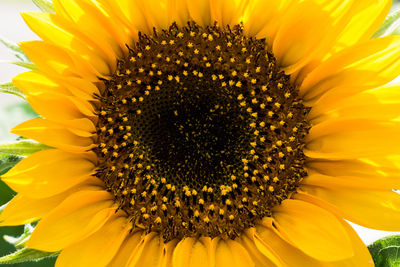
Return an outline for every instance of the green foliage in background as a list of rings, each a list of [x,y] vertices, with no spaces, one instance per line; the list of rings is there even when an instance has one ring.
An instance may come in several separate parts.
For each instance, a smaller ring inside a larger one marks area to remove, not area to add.
[[[400,236],[389,236],[376,241],[368,247],[371,254],[373,258],[376,267],[400,267]]]

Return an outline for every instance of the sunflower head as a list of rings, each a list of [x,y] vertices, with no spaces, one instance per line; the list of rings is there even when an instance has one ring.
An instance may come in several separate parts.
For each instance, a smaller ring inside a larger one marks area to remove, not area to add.
[[[47,251],[61,251],[56,266],[245,266],[369,266],[373,264],[368,251],[344,219],[376,229],[397,230],[400,221],[398,196],[390,190],[399,186],[394,150],[400,143],[384,136],[394,136],[400,129],[397,120],[400,98],[395,86],[384,86],[399,74],[400,40],[396,36],[369,40],[388,12],[390,1],[257,1],[199,1],[55,0],[54,13],[24,14],[25,22],[44,40],[21,43],[21,47],[39,69],[14,77],[14,84],[24,91],[30,104],[43,117],[20,124],[12,132],[34,139],[53,148],[30,155],[2,178],[18,193],[0,216],[2,226],[40,221],[26,245],[30,248]],[[363,211],[366,206],[375,207],[379,217]]]
[[[97,127],[98,145],[95,150],[100,162],[96,176],[105,182],[106,187],[118,200],[121,209],[129,215],[136,226],[144,224],[146,231],[159,231],[166,241],[176,238],[203,236],[215,237],[220,236],[235,238],[245,229],[255,225],[256,221],[271,215],[271,208],[279,204],[295,190],[306,173],[304,166],[303,140],[309,128],[305,117],[309,110],[303,104],[289,78],[279,68],[264,39],[257,39],[244,36],[242,24],[222,29],[216,24],[204,28],[190,21],[186,26],[180,27],[175,24],[160,32],[154,31],[150,36],[139,33],[139,39],[129,50],[129,56],[118,61],[117,69],[111,79],[105,81],[105,90],[98,98],[102,104],[98,109],[99,121]]]

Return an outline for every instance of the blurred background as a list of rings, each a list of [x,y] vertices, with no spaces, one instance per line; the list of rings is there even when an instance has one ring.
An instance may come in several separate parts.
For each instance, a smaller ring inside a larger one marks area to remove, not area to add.
[[[36,35],[30,31],[21,18],[20,12],[25,11],[40,11],[30,0],[0,0],[0,36],[14,43],[20,41],[38,39]],[[15,96],[7,94],[0,94],[0,143],[15,141],[17,137],[9,133],[9,129],[26,120],[38,116],[27,103]],[[15,59],[12,53],[4,46],[0,42],[0,84],[9,82],[13,76],[27,70],[9,63],[9,61],[14,61]],[[0,227],[0,256],[6,255],[13,251],[13,247],[3,240],[3,235],[19,236],[22,232],[24,227]],[[352,225],[359,234],[362,239],[367,245],[382,237],[394,234],[391,232],[387,232],[372,230],[355,225]],[[0,206],[9,201],[15,194],[0,181]],[[41,267],[54,266],[54,259],[50,259],[35,263],[28,263],[8,265],[6,266],[31,267]],[[393,5],[400,5],[400,0],[395,0]],[[0,170],[0,175],[7,170]]]

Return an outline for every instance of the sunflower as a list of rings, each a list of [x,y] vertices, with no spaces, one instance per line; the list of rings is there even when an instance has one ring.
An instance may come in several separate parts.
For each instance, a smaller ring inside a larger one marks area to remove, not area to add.
[[[17,193],[0,216],[1,225],[17,225],[39,221],[26,246],[33,249],[60,253],[55,266],[216,266],[374,266],[368,250],[345,219],[366,227],[391,231],[400,230],[400,196],[391,189],[400,187],[399,167],[400,129],[400,87],[388,83],[400,74],[400,40],[397,36],[370,39],[388,13],[392,1],[382,0],[347,1],[285,0],[210,1],[204,0],[136,0],[54,0],[55,13],[23,13],[23,19],[42,40],[22,42],[20,46],[39,69],[15,76],[13,83],[25,93],[30,104],[41,117],[27,121],[12,129],[13,133],[36,140],[51,147],[26,158],[1,178]]]

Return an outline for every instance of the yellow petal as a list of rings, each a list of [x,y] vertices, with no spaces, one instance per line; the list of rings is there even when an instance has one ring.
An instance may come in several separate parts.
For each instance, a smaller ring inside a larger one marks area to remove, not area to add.
[[[41,143],[67,151],[72,152],[84,152],[89,150],[95,146],[92,139],[88,137],[82,137],[74,134],[70,131],[61,125],[51,121],[43,119],[33,119],[22,123],[11,130],[12,133],[20,135],[29,138],[33,139]]]
[[[111,69],[104,60],[104,56],[95,47],[91,46],[92,44],[87,40],[82,41],[78,33],[72,29],[70,24],[62,20],[62,18],[52,14],[44,13],[39,13],[27,12],[22,14],[23,17],[28,26],[41,38],[45,41],[59,46],[67,51],[71,51],[71,56],[74,56],[73,60],[77,60],[74,65],[81,67],[80,71],[81,71],[91,79],[95,81],[94,77],[101,76],[105,76],[111,73]],[[46,52],[43,48],[43,53],[47,53]]]
[[[194,243],[197,242],[195,238],[188,237],[190,238],[185,238],[180,241],[179,242],[174,250],[172,260],[173,266],[180,267],[192,266],[188,264],[190,264],[191,255]],[[205,247],[200,247],[203,249],[198,250],[198,253],[202,254],[205,259],[207,258],[207,252]],[[208,263],[204,263],[205,266],[208,266]]]
[[[93,101],[93,94],[99,94],[99,90],[94,84],[89,81],[83,79],[70,77],[57,76],[45,74],[39,71],[28,71],[30,72],[25,72],[18,75],[13,78],[13,84],[26,94],[30,94],[46,92],[59,93],[65,95],[73,95],[80,98],[84,100],[88,100]]]
[[[116,46],[118,45],[123,54],[121,55],[125,55],[128,49],[127,49],[126,45],[131,46],[135,38],[126,25],[122,24],[120,20],[116,19],[112,11],[107,9],[97,2],[80,1],[78,3],[84,7],[86,13],[90,13],[93,17],[97,18],[98,22],[102,24],[101,25],[107,32],[109,36],[108,41],[112,43],[113,48],[116,52]],[[109,19],[111,16],[112,20]]]
[[[174,240],[167,242],[169,243],[164,244],[164,250],[163,248],[162,258],[159,266],[162,267],[173,267],[172,260],[174,249],[175,249],[178,242],[178,240],[176,239]]]
[[[392,177],[395,178],[400,176],[399,167],[392,161],[386,158],[378,161],[369,159],[339,160],[331,160],[319,159],[309,160],[307,163],[307,167],[309,170],[330,176],[347,176],[360,177],[368,179],[384,179],[388,177]]]
[[[187,22],[190,20],[188,7],[186,3],[186,0],[169,0],[168,3],[168,8],[170,11],[170,21],[176,21],[176,23],[180,26],[186,26]]]
[[[44,198],[52,196],[62,192],[83,181],[89,179],[94,172],[95,165],[87,159],[77,155],[54,149],[47,149],[49,150],[40,151],[24,159],[15,166],[1,178],[14,190],[30,198]]]
[[[400,37],[390,36],[371,40],[344,50],[331,57],[312,72],[305,78],[300,88],[300,92],[307,102],[313,103],[327,91],[343,87],[354,87],[353,91],[359,88],[368,89],[380,86],[389,82],[399,75],[400,60]]]
[[[216,266],[221,266],[244,267],[250,267],[255,265],[246,249],[238,242],[234,240],[229,239],[225,240],[221,239],[218,243],[215,252]]]
[[[278,230],[272,230],[269,226],[257,225],[256,229],[257,233],[256,235],[258,239],[262,240],[264,243],[269,245],[277,255],[281,255],[281,259],[284,263],[283,266],[298,266],[317,267],[321,267],[321,262],[314,259],[308,256],[295,247],[284,241],[276,232]]]
[[[163,256],[162,258],[163,251],[164,245],[163,247],[163,242],[158,233],[152,232],[144,237],[136,248],[132,253],[131,257],[128,262],[127,267],[139,267],[143,266],[150,267],[158,267],[162,262]]]
[[[166,29],[175,21],[170,21],[171,17],[170,11],[168,8],[170,7],[167,2],[169,1],[165,0],[147,0],[149,1],[144,1],[142,2],[144,3],[139,5],[144,15],[145,14],[148,25],[157,29]]]
[[[30,198],[19,194],[12,199],[7,205],[0,215],[0,226],[4,226],[19,225],[25,224],[37,221],[47,214],[64,200],[67,196],[67,194],[63,193],[49,198],[36,199]]]
[[[52,79],[59,84],[61,84],[66,87],[66,88],[72,95],[84,100],[89,101],[93,102],[91,103],[96,103],[98,100],[93,97],[96,95],[100,95],[99,89],[95,84],[88,80],[84,78],[67,77],[61,76],[52,76]]]
[[[375,266],[372,258],[366,246],[351,226],[345,221],[344,220],[340,220],[340,221],[347,233],[350,238],[355,253],[353,257],[351,259],[339,262],[338,263],[332,265],[339,267],[371,267]]]
[[[353,25],[355,17],[358,17],[368,6],[370,4],[374,5],[378,2],[384,2],[379,0],[365,1],[349,0],[345,1],[339,0],[317,0],[318,4],[321,5],[322,9],[327,11],[332,18],[332,23],[326,31],[330,33],[324,36],[324,41],[326,38],[326,44],[322,46],[319,53],[314,53],[310,62],[299,70],[291,75],[291,79],[297,83],[300,84],[303,79],[314,69],[320,65],[330,57],[335,54],[344,49],[354,45],[360,41],[356,35],[361,32],[362,35],[364,29],[357,28],[358,25]],[[343,36],[349,34],[349,30],[358,32],[354,37],[344,41]],[[374,19],[374,15],[379,14],[379,10],[370,17],[372,18],[367,18],[368,22],[362,23],[364,27],[368,25]],[[366,41],[369,37],[364,40],[361,41]],[[367,1],[369,4],[365,5]]]
[[[99,187],[98,179],[93,178],[81,184],[79,184],[60,194],[47,198],[38,199],[32,198],[27,197],[21,194],[19,194],[12,199],[7,205],[0,215],[0,226],[20,225],[29,223],[34,222],[44,217],[62,202],[66,198],[70,195],[78,191],[82,190],[86,190]]]
[[[48,73],[56,73],[62,75],[73,76],[77,76],[77,75],[74,63],[70,57],[67,52],[57,46],[47,43],[43,41],[26,41],[19,44],[21,48],[33,63],[42,71]],[[43,53],[44,50],[47,53]]]
[[[331,40],[327,35],[333,22],[333,19],[328,12],[324,11],[321,6],[312,1],[304,1],[292,5],[283,18],[279,29],[273,42],[272,49],[279,65],[284,69],[286,73],[290,74],[298,70],[312,60],[315,54],[319,54],[321,49],[325,49]]]
[[[348,119],[357,119],[388,120],[397,119],[400,115],[400,96],[398,92],[400,91],[400,86],[396,85],[390,85],[373,90],[369,90],[352,96],[339,98],[339,100],[337,95],[327,94],[320,98],[315,104],[308,115],[308,119],[315,125],[325,121],[339,119],[343,120]]]
[[[211,5],[211,10],[212,20],[217,22],[221,26],[232,25],[230,26],[239,24],[241,19],[248,4],[249,0],[213,0],[215,1],[210,1]]]
[[[80,119],[64,120],[50,120],[67,129],[73,133],[74,134],[81,137],[95,137],[96,128],[95,127],[93,121],[87,118],[78,118]]]
[[[335,266],[340,267],[345,266],[350,267],[355,266],[359,267],[368,266],[374,266],[373,261],[369,252],[367,248],[363,242],[359,237],[352,227],[345,221],[341,219],[342,215],[334,206],[305,192],[300,192],[295,195],[295,199],[309,202],[319,206],[337,215],[339,220],[347,233],[351,241],[354,252],[353,257],[345,260],[323,265],[324,266],[334,267]]]
[[[244,33],[249,36],[256,36],[259,38],[267,38],[267,42],[271,44],[274,37],[282,19],[291,1],[287,0],[266,1],[262,0],[251,0],[244,12],[243,19]]]
[[[27,243],[26,246],[31,248],[46,251],[59,251],[87,237],[100,229],[105,222],[115,213],[115,209],[112,205],[112,196],[106,191],[98,190],[100,191],[81,191],[74,194],[69,197],[50,213],[39,222]]]
[[[138,230],[139,231],[135,231],[127,236],[121,246],[118,252],[115,256],[107,266],[110,267],[122,266],[126,266],[127,263],[132,254],[132,253],[139,244],[141,240],[143,235],[144,235],[142,231]]]
[[[323,209],[303,201],[287,199],[273,209],[273,216],[276,221],[276,225],[279,231],[285,235],[291,243],[308,255],[318,260],[325,261],[335,261],[349,258],[353,255],[353,251],[350,240],[342,226],[335,216]]]
[[[62,267],[73,266],[77,267],[100,266],[106,266],[118,252],[121,245],[132,227],[132,223],[126,218],[115,215],[101,228],[95,233],[86,239],[74,245],[68,247],[63,250],[57,258],[56,267]]]
[[[337,120],[329,121],[313,126],[306,138],[306,146],[304,150],[306,156],[313,158],[331,158],[342,159],[357,158],[375,155],[385,155],[396,154],[400,146],[400,139],[396,138],[400,135],[400,124],[397,122],[380,122],[364,119],[356,119],[352,120]]]
[[[111,67],[111,71],[114,71],[116,67],[116,57],[121,57],[123,54],[121,49],[114,39],[103,25],[107,25],[107,23],[101,23],[102,21],[112,21],[108,18],[105,18],[100,10],[87,1],[73,0],[56,0],[54,3],[55,12],[62,15],[64,19],[70,22],[70,24],[76,24],[80,33],[82,33],[90,42],[100,50],[103,51],[105,59]]]
[[[212,23],[211,10],[211,5],[210,0],[186,0],[186,2],[190,16],[195,22],[201,26],[206,26],[211,24]]]
[[[13,78],[13,84],[26,94],[38,93],[41,92],[58,92],[67,96],[70,93],[67,89],[55,82],[42,72],[36,71],[28,71],[30,72],[25,72],[18,75]]]
[[[360,189],[356,190],[343,187],[338,187],[334,189],[307,185],[302,185],[301,190],[315,198],[308,197],[307,200],[308,201],[336,212],[340,216],[357,224],[373,229],[389,231],[400,231],[400,195],[390,190],[382,191]]]
[[[392,1],[388,0],[364,0],[362,1],[355,1],[351,9],[352,13],[351,20],[347,24],[346,28],[338,38],[338,44],[342,44],[344,46],[351,46],[360,42],[368,40],[379,28],[387,15],[391,7]]]
[[[134,39],[138,37],[137,36],[138,31],[141,31],[142,33],[149,34],[153,32],[153,30],[148,22],[141,8],[141,4],[145,1],[135,0],[121,0],[117,1],[111,0],[100,0],[101,4],[105,6],[105,10],[118,22],[120,22],[131,31],[131,35]]]
[[[172,265],[175,267],[211,267],[210,261],[210,257],[207,245],[202,242],[202,240],[195,238],[185,238],[179,242],[173,252],[172,261]]]
[[[185,266],[196,267],[207,267],[211,266],[211,265],[207,248],[201,241],[197,240],[191,249],[191,252],[189,260],[189,264]],[[180,254],[181,258],[184,254]],[[186,265],[180,265],[183,267]],[[174,254],[175,256],[175,251]]]
[[[314,172],[309,172],[307,177],[302,182],[302,184],[309,185],[317,186],[335,189],[337,187],[343,187],[356,189],[367,189],[374,190],[374,189],[385,190],[383,189],[389,190],[395,188],[400,188],[400,177],[381,177],[379,180],[378,177],[366,178],[367,177],[345,176],[329,176]]]
[[[279,258],[283,255],[278,255],[269,245],[269,244],[260,239],[257,233],[255,228],[248,228],[240,237],[241,243],[246,249],[257,266],[284,266],[284,262]]]
[[[86,113],[87,114],[91,114],[91,117],[95,117],[91,110],[87,108],[87,105],[83,102],[85,101],[78,98],[72,96],[68,97],[64,95],[53,93],[47,92],[42,93],[38,93],[27,95],[27,99],[30,104],[35,111],[47,119],[55,121],[65,121],[83,118],[87,117]],[[89,127],[84,128],[94,129],[94,125],[93,124]],[[86,114],[81,113],[80,108],[82,108]]]

